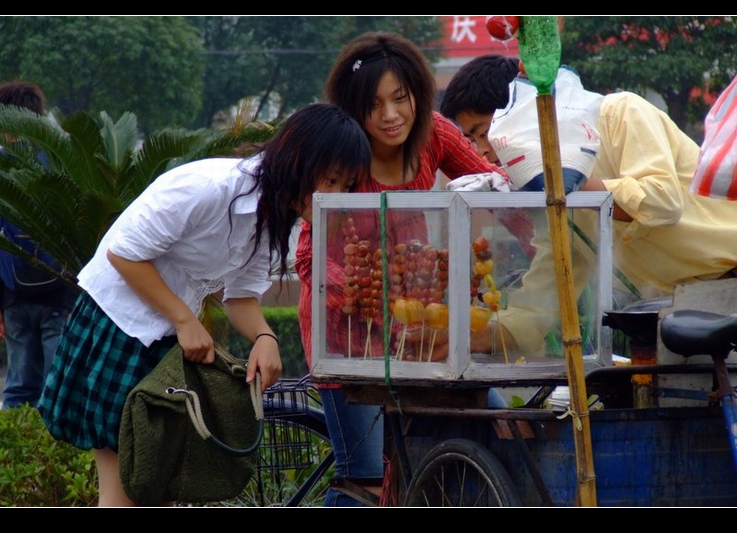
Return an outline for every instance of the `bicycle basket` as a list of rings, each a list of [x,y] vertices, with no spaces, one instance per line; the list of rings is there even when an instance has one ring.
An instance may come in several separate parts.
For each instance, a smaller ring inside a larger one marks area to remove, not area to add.
[[[310,406],[310,384],[302,379],[283,379],[268,389],[264,394],[264,437],[259,448],[259,469],[266,470],[304,469],[314,465],[313,434],[300,420],[307,416]]]
[[[263,397],[264,416],[268,418],[274,418],[305,415],[309,408],[309,391],[310,383],[303,379],[282,379],[267,389]]]

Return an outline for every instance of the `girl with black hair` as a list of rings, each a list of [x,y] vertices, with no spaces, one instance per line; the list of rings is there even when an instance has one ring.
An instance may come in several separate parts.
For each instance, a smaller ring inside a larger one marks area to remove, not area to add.
[[[100,506],[134,506],[125,493],[119,477],[118,436],[124,403],[129,392],[177,342],[181,345],[185,360],[205,364],[214,362],[214,340],[198,317],[207,296],[222,290],[225,309],[234,330],[254,343],[249,359],[247,380],[251,382],[259,371],[263,391],[279,379],[282,368],[278,341],[265,319],[259,302],[271,284],[271,264],[279,264],[282,279],[286,272],[290,233],[299,217],[311,221],[313,192],[346,192],[369,174],[370,144],[359,124],[337,106],[315,103],[291,115],[258,155],[247,158],[211,158],[184,164],[161,175],[125,209],[100,242],[97,252],[77,277],[82,293],[65,327],[38,408],[51,435],[82,449],[92,449],[98,473]]]

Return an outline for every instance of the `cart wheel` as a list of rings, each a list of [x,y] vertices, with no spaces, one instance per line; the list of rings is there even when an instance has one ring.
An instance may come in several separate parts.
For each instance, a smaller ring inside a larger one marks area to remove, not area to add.
[[[474,441],[466,439],[450,439],[435,446],[421,462],[412,478],[407,491],[405,506],[446,507],[508,507],[521,506],[521,501],[511,478],[503,465],[490,451]]]

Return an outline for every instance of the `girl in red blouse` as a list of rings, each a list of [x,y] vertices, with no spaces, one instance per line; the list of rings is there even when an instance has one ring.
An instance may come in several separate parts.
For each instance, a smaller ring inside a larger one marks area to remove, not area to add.
[[[325,93],[327,101],[339,105],[363,125],[372,147],[371,179],[356,184],[354,192],[376,192],[396,190],[428,191],[434,187],[437,171],[442,171],[450,180],[463,175],[501,171],[478,154],[472,144],[452,122],[433,110],[436,94],[434,77],[427,60],[417,46],[398,34],[378,32],[364,34],[350,41],[340,53],[327,79]],[[383,476],[383,421],[380,407],[347,403],[340,386],[323,385],[320,390],[336,462],[336,477],[347,479],[379,494]],[[335,262],[329,261],[327,311],[331,338],[327,340],[331,352],[362,354],[367,350],[374,356],[384,356],[383,335],[379,315],[371,320],[378,320],[369,331],[366,320],[354,317],[349,323],[344,292],[346,269],[341,256],[334,256]],[[296,268],[301,281],[299,316],[302,340],[310,369],[312,343],[311,298],[312,237],[310,224],[303,221],[296,256]],[[388,232],[393,245],[414,240],[427,243],[427,231],[422,214],[418,216],[410,213],[398,220],[389,221]],[[378,225],[361,214],[352,222],[361,240],[369,241],[371,251],[379,241]],[[361,506],[360,502],[343,493],[330,489],[324,506]],[[443,354],[442,339],[437,338],[434,353]],[[369,332],[372,340],[367,345],[365,337]]]

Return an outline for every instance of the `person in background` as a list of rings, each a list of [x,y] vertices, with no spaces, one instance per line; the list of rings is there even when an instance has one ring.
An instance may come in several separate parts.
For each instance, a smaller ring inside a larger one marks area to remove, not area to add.
[[[0,300],[2,307],[0,314],[0,339],[4,340],[7,353],[7,374],[3,392],[2,409],[16,408],[26,404],[36,407],[66,319],[79,293],[76,287],[45,270],[8,251],[0,250]],[[46,98],[40,87],[32,82],[16,80],[0,84],[0,105],[15,106],[29,110],[40,116],[46,115]],[[0,216],[0,230],[4,237],[50,267],[60,271],[60,267],[54,259],[42,249],[22,230]],[[0,156],[13,158],[12,151],[14,145],[25,141],[6,137],[3,141]],[[37,152],[39,159],[43,165],[47,159],[42,152]]]
[[[327,104],[312,104],[290,115],[260,153],[247,158],[210,158],[181,165],[159,176],[126,208],[103,237],[93,258],[78,275],[82,293],[65,327],[38,407],[46,427],[56,439],[64,440],[81,449],[92,449],[98,473],[100,506],[132,506],[119,478],[118,437],[124,403],[131,389],[150,372],[175,343],[181,344],[185,360],[209,365],[215,358],[215,342],[199,318],[206,296],[223,291],[224,306],[233,329],[252,342],[246,381],[251,382],[259,371],[263,391],[279,379],[282,369],[278,340],[263,315],[259,302],[271,284],[272,265],[279,264],[281,279],[286,275],[290,236],[299,216],[311,221],[313,192],[345,192],[368,175],[371,154],[369,143],[360,125],[339,107]]]
[[[328,102],[339,105],[361,124],[368,135],[372,151],[370,180],[357,183],[354,192],[409,191],[430,191],[433,187],[438,169],[451,179],[470,174],[498,172],[499,168],[478,155],[473,146],[452,122],[433,110],[436,91],[435,81],[427,60],[415,44],[395,33],[370,32],[353,39],[340,52],[326,81],[325,96]],[[348,404],[340,384],[319,384],[331,442],[336,458],[336,477],[349,480],[379,495],[384,472],[383,455],[383,416],[380,406]],[[344,311],[346,300],[342,290],[346,274],[336,258],[336,264],[328,266],[329,286],[327,300],[328,321],[334,334],[326,341],[338,353],[363,353],[365,345],[375,357],[384,353],[380,317],[373,318],[374,326],[367,326],[367,321],[356,319],[351,327]],[[303,221],[299,237],[295,266],[302,284],[299,305],[300,330],[308,364],[312,368],[312,237],[310,221]],[[428,232],[423,215],[398,213],[387,222],[392,243],[427,242]],[[356,233],[372,243],[372,249],[379,247],[378,220],[375,216],[353,216]],[[362,502],[332,488],[326,497],[325,506],[361,506]],[[447,347],[447,333],[442,340],[439,333],[436,343]]]
[[[595,126],[601,138],[599,150],[593,170],[581,191],[608,191],[613,196],[613,261],[640,300],[672,296],[675,285],[701,281],[737,277],[737,203],[692,195],[689,190],[698,161],[699,146],[670,119],[666,113],[635,93],[623,91],[602,96]],[[487,332],[472,336],[472,351],[482,353],[502,345],[500,336],[504,334],[506,347],[530,355],[542,355],[545,348],[544,337],[558,313],[550,313],[550,308],[531,305],[515,307],[514,301],[539,302],[556,293],[555,279],[549,276],[550,268],[537,268],[539,264],[552,264],[552,249],[549,244],[538,243],[537,252],[528,272],[522,279],[522,286],[510,300],[508,309],[500,312],[500,320],[489,323],[491,335]],[[500,86],[498,78],[509,74],[506,66],[495,67],[493,63],[477,60],[463,72],[464,79],[488,79],[489,101],[501,102],[508,97],[508,87]],[[572,241],[577,294],[581,293],[587,268],[593,268],[591,253],[578,237]],[[464,108],[468,113],[477,112],[476,99],[464,98],[458,84],[450,83],[445,95],[457,120]],[[493,112],[477,116],[477,131],[489,131]],[[616,279],[613,285],[623,293],[633,291]]]

